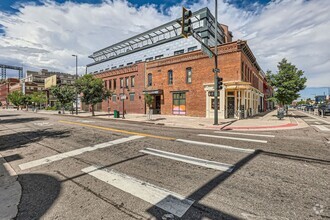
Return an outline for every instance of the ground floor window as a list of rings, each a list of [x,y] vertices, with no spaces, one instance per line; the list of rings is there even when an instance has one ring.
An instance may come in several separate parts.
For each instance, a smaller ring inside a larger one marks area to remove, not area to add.
[[[172,113],[175,115],[185,115],[186,113],[186,94],[184,93],[173,93],[173,102]]]

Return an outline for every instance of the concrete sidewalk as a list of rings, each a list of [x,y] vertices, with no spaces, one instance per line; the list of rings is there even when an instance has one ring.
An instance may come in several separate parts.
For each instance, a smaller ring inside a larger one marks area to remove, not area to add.
[[[292,111],[289,111],[289,114],[280,121],[277,117],[277,112],[275,109],[274,111],[263,113],[259,115],[255,116],[251,118],[239,120],[235,119],[219,119],[219,125],[215,126],[212,118],[196,117],[183,116],[165,115],[152,115],[151,120],[149,120],[147,115],[141,114],[126,114],[125,119],[119,118],[114,118],[113,114],[108,114],[105,112],[95,112],[95,118],[109,119],[114,120],[123,120],[148,123],[169,126],[169,127],[192,128],[201,129],[224,130],[257,130],[262,131],[273,130],[294,129],[308,127],[308,125],[301,119],[292,114]],[[88,118],[92,118],[91,113],[89,112],[79,112],[78,117]],[[59,115],[57,111],[46,111],[42,110],[37,113],[48,114],[54,114]],[[71,113],[67,111],[65,115],[77,116]]]
[[[2,156],[0,153],[0,219],[13,219],[16,217],[18,210],[18,205],[20,201],[22,190],[21,191],[21,186],[17,179],[17,175],[15,172],[7,162]]]

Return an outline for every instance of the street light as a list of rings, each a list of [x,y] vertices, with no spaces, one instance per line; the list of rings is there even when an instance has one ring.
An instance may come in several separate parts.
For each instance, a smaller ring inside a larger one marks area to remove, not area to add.
[[[78,115],[78,95],[77,86],[76,89],[76,115]],[[78,78],[78,73],[77,69],[78,63],[78,55],[71,55],[76,58],[76,81]]]
[[[122,119],[125,119],[125,113],[124,102],[126,98],[125,95],[124,90],[126,87],[127,92],[129,92],[129,90],[128,86],[124,87],[123,85],[122,101],[123,103],[123,114]]]

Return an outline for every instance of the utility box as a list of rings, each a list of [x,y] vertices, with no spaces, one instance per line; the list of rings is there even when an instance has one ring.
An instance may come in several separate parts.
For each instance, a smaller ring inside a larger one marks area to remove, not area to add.
[[[120,115],[119,111],[115,110],[114,111],[114,118],[119,118],[119,113]]]

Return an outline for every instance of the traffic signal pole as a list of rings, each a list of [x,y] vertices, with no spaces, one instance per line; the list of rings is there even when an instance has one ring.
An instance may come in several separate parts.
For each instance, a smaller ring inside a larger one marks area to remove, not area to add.
[[[202,46],[202,51],[210,57],[214,56],[215,62],[215,68],[213,69],[214,75],[214,125],[218,125],[218,98],[219,96],[218,91],[222,89],[222,78],[218,78],[218,72],[219,74],[220,70],[218,67],[218,35],[217,37],[218,31],[218,14],[217,12],[218,4],[217,0],[215,0],[215,19],[214,23],[215,33],[215,47],[214,52],[208,45],[204,43],[202,37],[196,33],[192,27],[191,16],[192,18],[192,12],[183,7],[182,8],[182,17],[181,21],[177,21],[181,26],[181,34],[184,38],[188,38],[190,36],[194,37]]]
[[[217,13],[218,4],[217,0],[215,0],[215,38],[215,47],[214,56],[215,60],[214,77],[214,125],[218,125],[218,87],[217,83],[218,79],[218,72],[220,72],[220,70],[218,68],[218,50],[217,46],[218,46],[217,36],[218,24],[217,20],[218,11]]]

